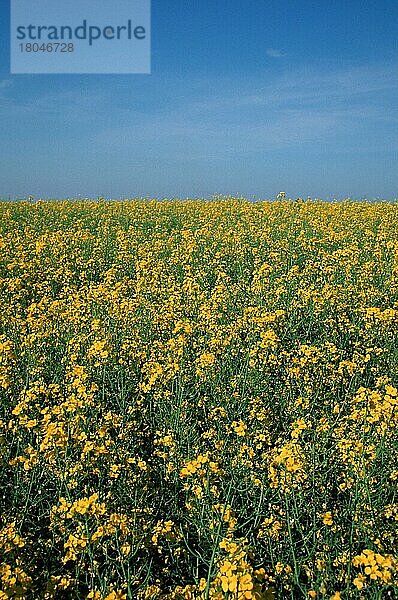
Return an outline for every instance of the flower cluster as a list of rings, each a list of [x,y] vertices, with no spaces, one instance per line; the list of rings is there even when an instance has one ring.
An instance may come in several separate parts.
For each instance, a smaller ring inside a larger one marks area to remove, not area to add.
[[[240,199],[215,197],[212,201],[128,201],[0,202],[0,600],[210,600],[333,599],[397,597],[398,483],[398,206],[393,203],[290,201],[282,191],[277,201],[253,203]]]

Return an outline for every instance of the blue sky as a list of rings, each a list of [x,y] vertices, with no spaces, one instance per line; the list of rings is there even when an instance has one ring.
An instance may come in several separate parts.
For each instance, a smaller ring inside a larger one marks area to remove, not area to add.
[[[305,0],[168,0],[152,0],[152,75],[11,75],[9,67],[9,2],[1,0],[0,63],[0,129],[2,148],[0,164],[0,197],[115,197],[208,197],[216,193],[257,198],[273,198],[281,189],[293,197],[377,197],[389,199],[398,198],[398,5],[397,0],[337,0],[324,2]]]

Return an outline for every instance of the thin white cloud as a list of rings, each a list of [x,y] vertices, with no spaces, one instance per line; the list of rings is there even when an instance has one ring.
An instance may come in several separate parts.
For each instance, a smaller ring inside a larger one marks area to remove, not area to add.
[[[286,55],[281,51],[281,50],[273,48],[268,48],[266,51],[267,56],[271,57],[272,58],[280,58]]]
[[[144,110],[132,94],[129,100],[116,106],[110,89],[103,89],[100,93],[95,89],[45,91],[13,102],[11,97],[0,99],[9,118],[33,115],[51,123],[52,118],[62,114],[63,120],[71,125],[71,131],[78,125],[84,125],[90,142],[111,149],[131,149],[137,146],[149,153],[166,146],[178,157],[185,156],[187,144],[200,155],[204,147],[216,157],[223,158],[230,151],[235,154],[241,144],[244,153],[257,152],[263,148],[294,147],[309,143],[340,144],[343,137],[357,139],[361,143],[360,132],[369,129],[387,131],[398,123],[398,113],[393,102],[394,94],[398,86],[397,63],[353,66],[348,65],[344,68],[297,67],[278,75],[264,71],[263,75],[228,78],[216,85],[211,79],[192,79],[190,87],[182,80],[176,79],[171,88],[177,90],[175,97],[167,97],[166,102],[152,103]],[[386,148],[391,146],[389,137],[385,142]],[[160,78],[156,85],[165,85]]]
[[[249,107],[273,109],[296,108],[313,110],[325,105],[330,110],[337,107],[350,110],[361,109],[361,105],[374,106],[375,112],[379,110],[386,119],[394,119],[394,111],[387,112],[383,106],[382,95],[390,95],[398,89],[398,63],[390,64],[373,64],[357,66],[348,66],[338,69],[334,68],[298,67],[289,70],[278,76],[270,76],[265,70],[263,78],[258,75],[254,81],[251,77],[242,78],[237,82],[226,80],[222,86],[223,92],[206,95],[202,91],[190,104],[192,111],[211,110],[244,110]]]
[[[339,102],[353,108],[352,100],[368,100],[370,94],[377,95],[398,90],[398,63],[371,64],[328,69],[323,66],[298,66],[285,71],[282,75],[276,75],[266,70],[257,76],[243,75],[235,79],[225,77],[224,81],[214,81],[209,78],[192,78],[188,87],[184,80],[175,79],[168,84],[171,89],[176,90],[175,96],[168,96],[157,106],[149,102],[147,110],[143,110],[140,102],[134,104],[141,107],[137,114],[144,116],[153,114],[166,115],[175,111],[188,117],[202,111],[243,110],[251,107],[279,109],[301,107],[317,107],[326,99],[330,108]],[[110,108],[114,114],[122,113],[126,118],[135,112],[131,103],[120,102],[116,109],[113,105],[113,88],[101,89],[101,93],[94,87],[90,89],[66,89],[53,91],[46,88],[29,96],[14,95],[10,112],[31,111],[38,115],[48,113],[69,113],[77,119],[79,115],[110,114]],[[16,88],[11,79],[2,79],[0,83],[0,89]],[[165,85],[159,77],[159,86]]]

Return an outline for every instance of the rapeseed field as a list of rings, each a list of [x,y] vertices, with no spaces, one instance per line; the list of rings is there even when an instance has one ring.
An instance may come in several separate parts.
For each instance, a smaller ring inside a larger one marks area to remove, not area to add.
[[[332,600],[397,598],[398,590],[398,207],[393,203],[290,201],[282,198],[277,201],[252,203],[237,198],[210,201],[80,201],[0,202],[0,599],[183,600],[257,600],[314,598]]]

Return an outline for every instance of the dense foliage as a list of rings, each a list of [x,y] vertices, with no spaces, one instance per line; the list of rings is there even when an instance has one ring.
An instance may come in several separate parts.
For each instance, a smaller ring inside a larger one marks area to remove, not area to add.
[[[285,201],[253,203],[233,199],[212,201],[38,202],[0,203],[0,599],[203,599],[224,600],[304,598],[341,599],[395,597],[398,591],[398,439],[398,207],[393,204],[297,202]]]

